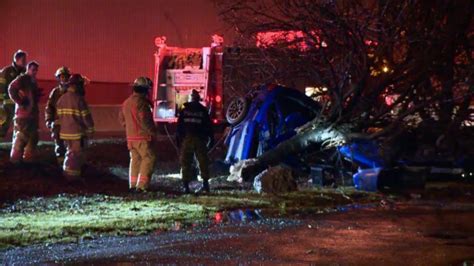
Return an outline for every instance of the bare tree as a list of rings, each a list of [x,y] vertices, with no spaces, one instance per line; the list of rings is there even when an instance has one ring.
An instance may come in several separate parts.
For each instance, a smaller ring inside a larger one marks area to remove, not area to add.
[[[438,140],[456,137],[465,129],[464,125],[472,116],[473,111],[470,107],[473,93],[474,49],[474,2],[469,0],[440,0],[436,1],[408,0],[403,1],[377,0],[372,1],[354,0],[331,1],[327,0],[262,0],[258,1],[244,0],[229,1],[215,0],[222,18],[234,28],[239,37],[238,44],[244,47],[254,47],[263,33],[274,33],[275,38],[266,43],[261,43],[257,53],[264,64],[255,67],[261,69],[264,77],[260,76],[257,80],[287,84],[302,79],[308,84],[327,87],[330,104],[326,106],[324,123],[314,120],[312,126],[305,127],[304,133],[308,130],[316,133],[321,130],[321,126],[336,128],[340,125],[350,125],[353,132],[370,133],[371,137],[384,137],[389,142],[409,128],[422,128],[429,133],[435,127]],[[299,134],[296,139],[311,134]]]

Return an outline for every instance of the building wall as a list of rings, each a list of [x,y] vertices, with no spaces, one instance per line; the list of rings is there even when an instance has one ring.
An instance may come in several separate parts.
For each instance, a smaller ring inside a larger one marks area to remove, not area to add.
[[[210,35],[217,33],[225,33],[225,26],[219,20],[212,0],[14,0],[0,0],[0,65],[10,64],[13,52],[20,48],[27,51],[30,59],[36,60],[41,64],[39,79],[52,80],[54,71],[61,65],[67,65],[75,72],[83,73],[94,82],[119,83],[129,83],[136,77],[142,75],[152,76],[153,67],[154,37],[163,35],[167,36],[167,43],[172,46],[183,46],[196,47],[210,45]]]

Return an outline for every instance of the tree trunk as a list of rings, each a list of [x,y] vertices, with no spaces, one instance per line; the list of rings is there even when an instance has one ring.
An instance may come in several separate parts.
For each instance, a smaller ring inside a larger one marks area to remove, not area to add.
[[[250,163],[242,164],[241,167],[237,167],[240,172],[240,177],[245,181],[251,180],[259,173],[266,169],[267,167],[276,165],[286,158],[291,155],[296,155],[308,149],[316,148],[328,148],[341,145],[349,138],[349,131],[350,125],[347,124],[334,126],[322,123],[312,121],[301,127],[297,135],[281,143],[275,148],[266,152],[259,157],[255,159]]]

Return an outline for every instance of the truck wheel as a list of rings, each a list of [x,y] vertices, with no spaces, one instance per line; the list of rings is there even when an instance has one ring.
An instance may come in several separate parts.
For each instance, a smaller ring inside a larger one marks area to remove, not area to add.
[[[229,124],[234,125],[238,124],[239,123],[244,119],[247,114],[249,108],[249,104],[248,100],[244,97],[237,97],[232,100],[229,105],[226,112],[226,118]]]

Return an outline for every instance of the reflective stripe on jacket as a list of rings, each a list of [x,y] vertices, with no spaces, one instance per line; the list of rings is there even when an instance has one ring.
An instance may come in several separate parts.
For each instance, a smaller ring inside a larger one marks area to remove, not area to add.
[[[179,112],[177,130],[176,134],[179,141],[183,139],[188,135],[195,136],[204,139],[213,138],[213,133],[212,124],[209,116],[208,111],[203,105],[198,102],[190,102],[184,104],[184,108]]]
[[[66,93],[67,89],[63,87],[59,86],[56,86],[51,92],[48,99],[45,110],[45,122],[47,123],[56,122],[57,118],[56,114],[57,110],[56,106],[58,101],[60,97]]]
[[[67,140],[78,140],[90,134],[94,133],[94,122],[90,111],[84,97],[75,92],[75,88],[69,88],[65,94],[60,97],[56,105],[56,110],[57,122],[60,126],[60,139]]]
[[[121,124],[125,127],[127,139],[129,141],[151,141],[156,132],[156,131],[152,116],[151,105],[145,95],[136,93],[134,93],[126,99],[122,105],[122,109],[119,113],[119,117]]]

